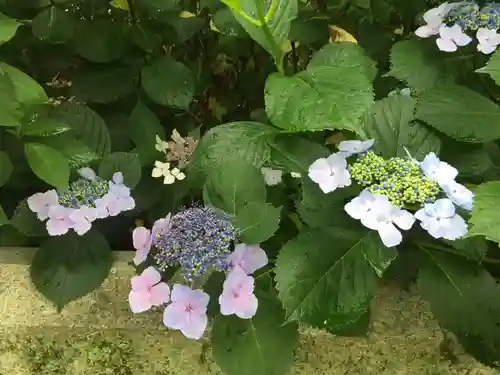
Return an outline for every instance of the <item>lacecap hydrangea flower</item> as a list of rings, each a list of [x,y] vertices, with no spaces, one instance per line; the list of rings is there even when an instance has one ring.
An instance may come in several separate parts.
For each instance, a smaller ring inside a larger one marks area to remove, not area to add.
[[[77,180],[70,183],[68,190],[63,192],[52,190],[42,193],[37,193],[27,199],[30,210],[36,213],[39,220],[43,221],[47,220],[46,227],[49,235],[54,236],[65,235],[69,230],[73,230],[81,236],[90,230],[93,221],[111,216],[115,216],[124,211],[132,210],[135,206],[135,202],[130,193],[130,189],[123,183],[123,176],[121,172],[116,172],[110,182],[97,176],[91,168],[83,168],[78,171],[81,177]]]
[[[472,1],[462,1],[460,2],[444,3],[435,8],[431,9],[424,14],[423,18],[425,25],[419,27],[414,33],[418,36],[424,38],[437,35],[436,44],[441,51],[448,52],[455,52],[459,47],[468,45],[474,39],[469,35],[475,35],[478,42],[476,49],[484,54],[490,54],[495,51],[500,43],[500,35],[497,31],[500,26],[500,4],[494,3],[490,3],[482,7]]]
[[[155,306],[165,306],[163,317],[163,322],[166,327],[180,331],[185,337],[193,339],[200,339],[206,329],[208,323],[207,310],[210,296],[201,289],[194,289],[188,286],[177,283],[173,285],[171,293],[167,284],[161,281],[160,273],[151,265],[138,276],[133,277],[131,281],[132,289],[129,295],[129,303],[132,312],[137,313],[146,311]],[[258,301],[254,293],[254,279],[251,274],[268,263],[266,253],[257,245],[237,244],[232,252],[220,251],[215,250],[216,254],[212,257],[200,257],[205,258],[203,262],[210,258],[216,269],[221,265],[220,253],[225,254],[223,264],[227,275],[223,285],[223,290],[218,300],[222,315],[235,315],[243,319],[250,319],[257,313]],[[143,227],[136,228],[133,235],[136,252],[135,263],[139,264],[145,261],[151,248],[155,246],[156,240],[176,234],[180,234],[183,227],[183,221],[190,218],[196,218],[200,212],[181,217],[179,221],[177,215],[169,215],[165,218],[157,220],[150,231]],[[195,226],[191,228],[190,237],[185,237],[183,242],[179,242],[174,245],[187,244],[185,257],[191,255],[199,259],[200,254],[207,254],[209,246],[202,246],[199,254],[194,254],[192,245],[196,243],[201,244],[208,241],[208,237],[212,234],[215,248],[221,239],[221,233],[215,230],[213,214],[206,214],[208,233],[205,233],[203,227]],[[185,262],[180,261],[183,248],[178,248],[177,252],[169,252],[173,259],[167,260],[163,257],[161,263],[162,267],[167,264],[184,266]],[[191,283],[191,277],[195,274],[202,277],[201,268],[197,268],[196,273],[191,273],[186,282]],[[226,224],[221,227],[227,230]],[[198,231],[197,236],[192,231]],[[159,243],[165,245],[168,241]]]

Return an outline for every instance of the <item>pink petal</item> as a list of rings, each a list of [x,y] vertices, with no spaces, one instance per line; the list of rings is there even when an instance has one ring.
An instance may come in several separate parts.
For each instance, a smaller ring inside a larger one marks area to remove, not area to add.
[[[140,276],[149,287],[153,286],[161,281],[161,275],[152,265],[144,270]]]
[[[152,305],[157,306],[161,305],[170,301],[170,290],[169,286],[165,283],[164,282],[160,282],[160,283],[152,287],[150,291],[150,301]]]
[[[208,319],[206,314],[201,314],[197,315],[191,315],[191,319],[183,325],[180,329],[181,333],[187,338],[197,340],[201,338],[207,326]]]
[[[147,228],[143,227],[138,227],[136,228],[135,228],[132,234],[133,240],[133,245],[136,250],[147,249],[148,251],[151,245],[151,233]]]
[[[57,236],[66,234],[71,227],[71,225],[68,225],[68,222],[63,220],[57,219],[49,219],[46,224],[46,228],[50,236]]]
[[[458,49],[456,45],[452,40],[448,39],[439,38],[435,40],[438,47],[441,51],[448,52],[454,52]]]
[[[251,274],[268,264],[268,259],[266,253],[257,245],[237,244],[234,251],[229,258],[234,268],[236,266],[244,270],[247,274]]]
[[[172,290],[171,298],[172,302],[176,302],[183,303],[186,301],[190,301],[191,299],[191,295],[192,289],[181,284],[174,284]]]
[[[44,193],[37,193],[27,199],[28,206],[30,210],[36,213],[39,220],[43,220],[47,219],[48,215],[49,208],[54,205],[58,205],[58,196],[56,190],[50,190]]]
[[[222,293],[219,298],[219,302],[221,314],[227,316],[227,315],[231,315],[235,313],[235,307],[236,303],[234,298],[233,298],[232,294],[226,293],[228,294]]]
[[[254,294],[253,294],[242,297],[240,297],[237,301],[234,311],[235,315],[242,319],[248,319],[252,318],[256,314],[258,306],[258,301]]]
[[[246,275],[244,271],[238,268],[236,268],[230,272],[227,277],[223,284],[223,292],[234,292],[240,294],[249,294],[253,293],[254,287],[254,277]]]
[[[171,214],[169,213],[166,217],[162,219],[158,219],[153,225],[152,231],[152,235],[153,237],[167,233],[170,230],[171,226]]]
[[[149,295],[147,291],[131,291],[129,294],[129,302],[131,310],[134,313],[138,313],[143,312],[149,310],[152,306],[151,302],[150,301]]]
[[[150,289],[148,285],[143,278],[139,275],[140,276],[133,276],[131,279],[131,287],[133,291],[142,291]]]
[[[200,313],[205,313],[207,309],[209,301],[210,298],[208,294],[204,292],[200,289],[196,289],[198,290],[193,290],[191,294],[191,299],[190,301],[194,311]]]
[[[163,318],[163,322],[166,327],[174,329],[179,329],[184,326],[187,314],[185,308],[182,304],[173,302],[166,307],[164,311]]]

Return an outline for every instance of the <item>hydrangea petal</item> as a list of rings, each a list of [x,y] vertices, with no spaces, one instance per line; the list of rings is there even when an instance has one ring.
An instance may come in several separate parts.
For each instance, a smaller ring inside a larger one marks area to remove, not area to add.
[[[144,291],[131,291],[129,294],[129,304],[132,312],[135,313],[139,313],[144,312],[148,310],[152,307],[152,305],[150,301],[148,293]]]
[[[378,227],[378,232],[381,239],[383,243],[386,247],[393,247],[399,245],[402,241],[402,235],[400,231],[391,223],[381,223]]]
[[[268,264],[268,258],[264,250],[257,245],[237,244],[234,251],[229,257],[229,259],[233,267],[239,267],[243,270],[248,274],[252,274],[252,273]]]
[[[161,282],[151,288],[150,291],[150,301],[152,305],[157,306],[167,303],[170,299],[170,290],[169,285],[163,282]]]

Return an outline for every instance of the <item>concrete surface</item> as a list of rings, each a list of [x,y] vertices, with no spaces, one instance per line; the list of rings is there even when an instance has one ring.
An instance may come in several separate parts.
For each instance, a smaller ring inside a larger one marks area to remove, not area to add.
[[[128,309],[129,278],[134,270],[127,265],[132,253],[117,253],[114,269],[102,287],[90,295],[69,305],[60,314],[34,290],[30,282],[28,264],[33,254],[31,249],[0,249],[0,375],[127,375],[144,374],[153,375],[222,374],[212,359],[208,340],[198,342],[185,339],[181,334],[167,330],[161,323],[161,311],[134,315]],[[289,375],[330,375],[345,374],[366,375],[432,375],[451,374],[492,375],[500,372],[481,365],[460,351],[456,345],[442,345],[443,336],[424,302],[414,294],[385,286],[375,300],[372,331],[367,338],[340,338],[318,331],[306,329],[301,330],[300,344],[295,355],[295,364]]]

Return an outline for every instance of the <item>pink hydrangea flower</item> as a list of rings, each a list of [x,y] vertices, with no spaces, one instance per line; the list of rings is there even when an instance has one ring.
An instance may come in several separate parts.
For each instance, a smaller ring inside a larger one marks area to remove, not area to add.
[[[49,210],[51,206],[58,205],[58,195],[56,190],[50,190],[44,193],[37,193],[33,195],[27,199],[27,203],[30,210],[37,214],[38,219],[42,221],[47,219],[48,217]]]
[[[265,251],[261,249],[259,245],[237,244],[233,253],[229,257],[230,262],[233,267],[239,267],[249,275],[268,264],[268,259]]]
[[[59,205],[54,205],[49,208],[48,216],[49,220],[47,221],[46,226],[48,233],[52,236],[56,236],[63,235],[67,233],[69,229],[73,228],[75,223],[70,219],[71,214],[76,210],[66,207]]]
[[[254,278],[247,275],[241,268],[236,268],[229,273],[223,285],[223,291],[219,299],[222,315],[230,315],[234,314],[243,319],[251,319],[256,313],[258,305],[258,301],[254,294]]]
[[[82,206],[71,213],[69,217],[74,224],[73,228],[76,233],[80,235],[84,234],[90,230],[92,225],[92,222],[96,220],[97,216],[95,208],[86,206]]]
[[[164,325],[169,328],[180,330],[185,337],[196,340],[201,338],[207,326],[208,319],[206,313],[209,300],[209,295],[201,290],[193,290],[181,284],[175,284],[172,291],[171,302],[166,308],[164,312],[163,321]]]
[[[169,230],[171,226],[170,219],[171,215],[169,213],[166,218],[159,219],[154,223],[151,231],[144,227],[139,227],[135,228],[132,235],[133,239],[133,245],[136,250],[136,254],[133,260],[135,265],[137,265],[145,261],[148,255],[154,238],[161,235],[165,234]]]
[[[168,285],[161,281],[161,274],[152,266],[145,269],[141,274],[142,275],[132,277],[131,282],[132,289],[129,295],[129,302],[132,313],[138,313],[146,311],[150,309],[154,306],[158,306],[167,303],[170,298],[170,289]]]

